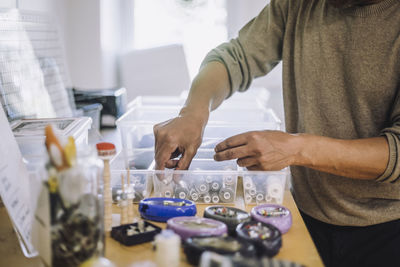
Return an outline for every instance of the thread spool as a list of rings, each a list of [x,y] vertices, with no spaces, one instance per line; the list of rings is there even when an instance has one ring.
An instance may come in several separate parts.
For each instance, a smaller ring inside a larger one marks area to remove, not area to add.
[[[256,198],[257,203],[264,201],[265,198],[263,193],[259,192],[257,193],[255,198]]]
[[[208,193],[204,195],[203,198],[204,203],[210,203],[212,199],[211,198],[211,197]]]
[[[178,187],[177,189],[176,187],[174,194],[175,192],[175,197],[178,198],[183,199],[187,199],[189,196],[189,190],[186,188],[182,187]]]
[[[213,191],[215,192],[219,191],[222,186],[220,182],[216,181],[213,181],[211,184],[210,188],[212,192]]]
[[[172,230],[162,230],[162,232],[155,236],[156,256],[156,262],[158,267],[178,267],[180,260],[180,245],[181,241],[179,235],[175,234]]]
[[[267,193],[270,197],[274,198],[279,199],[282,197],[284,191],[284,187],[280,178],[275,176],[269,176],[267,182],[266,186],[267,188]]]
[[[195,189],[191,189],[189,193],[190,193],[190,198],[194,201],[198,201],[199,197],[199,195]]]
[[[202,182],[197,182],[195,185],[195,187],[198,192],[198,193],[202,194],[210,192],[209,191],[209,184]]]
[[[243,179],[243,185],[245,190],[249,190],[253,188],[254,188],[254,184],[251,177],[249,176],[245,176]]]
[[[169,198],[173,197],[174,191],[173,184],[171,183],[167,184],[168,185],[161,184],[160,193],[161,193],[161,197],[165,197]]]
[[[245,203],[248,204],[252,203],[253,198],[252,197],[251,195],[247,194],[245,194],[244,197]]]
[[[212,176],[209,176],[209,175],[205,177],[205,182],[208,183],[212,183],[213,181],[213,180]]]
[[[252,188],[251,188],[247,190],[248,194],[252,196],[253,198],[255,196],[257,192],[255,187],[254,187]]]
[[[231,188],[225,187],[219,191],[219,196],[221,201],[226,203],[230,203],[234,202],[234,192]]]
[[[234,180],[233,176],[229,175],[225,176],[223,178],[223,186],[229,186],[234,184]]]
[[[219,203],[220,201],[220,200],[219,196],[215,193],[216,194],[212,194],[211,198],[213,203]]]

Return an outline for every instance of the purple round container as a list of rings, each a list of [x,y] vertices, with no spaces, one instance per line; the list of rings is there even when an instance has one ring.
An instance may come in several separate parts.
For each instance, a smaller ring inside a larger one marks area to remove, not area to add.
[[[191,216],[184,216],[172,218],[167,221],[167,228],[173,230],[177,234],[184,240],[187,238],[194,236],[219,236],[223,235],[227,233],[227,227],[224,223],[212,219],[195,217]]]
[[[292,219],[291,212],[286,207],[276,204],[264,204],[254,207],[251,211],[251,215],[254,220],[259,221],[264,223],[268,223],[274,226],[280,230],[282,234],[287,233],[290,228],[292,224]]]

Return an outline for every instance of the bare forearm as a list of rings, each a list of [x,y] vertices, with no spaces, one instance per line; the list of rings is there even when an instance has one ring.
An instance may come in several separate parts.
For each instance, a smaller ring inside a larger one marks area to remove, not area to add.
[[[299,148],[296,153],[294,165],[299,165],[308,167],[325,172],[357,179],[374,179],[383,173],[388,163],[389,149],[387,141],[385,137],[380,137],[361,139],[349,140],[345,140],[302,134],[296,137],[296,146]]]
[[[207,121],[209,112],[217,108],[229,94],[230,90],[230,85],[227,71],[224,65],[219,62],[211,62],[204,66],[194,80],[184,107],[181,112],[181,114],[187,112],[194,112],[207,115]]]

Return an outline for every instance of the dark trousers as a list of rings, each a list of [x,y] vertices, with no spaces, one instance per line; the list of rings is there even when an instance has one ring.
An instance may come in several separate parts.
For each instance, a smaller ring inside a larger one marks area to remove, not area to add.
[[[400,220],[397,220],[375,225],[363,227],[340,226],[328,224],[315,219],[302,212],[300,212],[313,240],[326,267],[343,267],[350,266],[354,267],[361,266],[363,267],[368,266],[400,267]]]

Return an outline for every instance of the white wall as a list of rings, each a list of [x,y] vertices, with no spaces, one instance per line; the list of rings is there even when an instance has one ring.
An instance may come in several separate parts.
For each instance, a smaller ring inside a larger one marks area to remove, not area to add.
[[[0,0],[0,8],[15,8],[16,6],[16,0]]]
[[[11,8],[16,7],[27,10],[45,11],[54,14],[60,27],[61,36],[64,40],[67,63],[72,86],[87,89],[116,87],[119,83],[119,78],[117,56],[119,52],[127,50],[121,45],[132,41],[132,25],[127,24],[133,20],[128,18],[131,14],[130,0],[0,0],[0,8]],[[240,28],[258,14],[269,1],[265,0],[253,0],[249,1],[239,0],[227,0],[228,6],[228,34],[230,38],[235,37]],[[278,65],[268,76],[254,80],[254,85],[267,87],[271,92],[270,106],[276,110],[279,117],[283,120],[281,70],[281,65]]]
[[[270,0],[253,0],[249,1],[237,0],[228,0],[228,36],[232,38],[236,37],[239,30],[242,27],[254,17],[258,15],[259,13],[265,6]],[[274,109],[281,120],[284,121],[283,103],[282,86],[282,64],[278,64],[269,74],[264,77],[254,80],[253,85],[258,86],[266,87],[271,93],[270,99],[268,103],[270,107]]]

